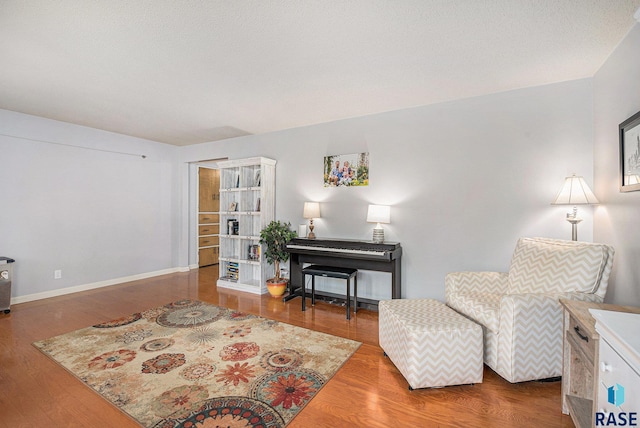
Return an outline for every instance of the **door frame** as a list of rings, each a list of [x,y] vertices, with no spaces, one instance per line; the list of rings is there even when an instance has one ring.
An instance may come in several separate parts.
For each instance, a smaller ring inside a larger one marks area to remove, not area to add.
[[[199,168],[218,169],[217,162],[228,160],[228,157],[191,162],[189,162],[189,228],[188,251],[188,259],[189,269],[199,269],[198,250],[198,225],[199,203],[199,178],[198,174]]]

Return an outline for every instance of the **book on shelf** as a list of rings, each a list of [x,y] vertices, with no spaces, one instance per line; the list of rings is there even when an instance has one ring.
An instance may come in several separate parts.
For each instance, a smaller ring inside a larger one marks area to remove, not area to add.
[[[238,235],[239,233],[239,222],[235,219],[231,219],[227,220],[227,234],[230,235]]]
[[[226,268],[224,273],[225,275],[223,278],[227,280],[236,282],[238,280],[239,276],[239,266],[238,262],[227,262],[226,264]]]
[[[256,204],[255,211],[258,212],[260,211],[261,199],[259,198],[257,198]]]
[[[253,245],[249,245],[248,250],[248,260],[255,261],[260,259],[260,245],[255,244]]]

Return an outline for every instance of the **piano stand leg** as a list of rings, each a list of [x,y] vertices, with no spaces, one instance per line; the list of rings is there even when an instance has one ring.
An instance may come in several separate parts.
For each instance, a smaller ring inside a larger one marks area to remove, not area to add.
[[[354,278],[354,313],[357,313],[358,308],[357,293],[357,275],[355,275]]]
[[[349,278],[347,279],[346,294],[346,319],[350,321],[351,299],[350,293],[351,283],[351,279]]]

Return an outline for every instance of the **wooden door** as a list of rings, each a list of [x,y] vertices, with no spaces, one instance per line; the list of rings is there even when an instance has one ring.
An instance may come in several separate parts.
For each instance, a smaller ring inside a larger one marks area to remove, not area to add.
[[[199,168],[199,212],[204,213],[219,212],[219,203],[220,199],[219,194],[219,171],[215,169],[203,168]]]

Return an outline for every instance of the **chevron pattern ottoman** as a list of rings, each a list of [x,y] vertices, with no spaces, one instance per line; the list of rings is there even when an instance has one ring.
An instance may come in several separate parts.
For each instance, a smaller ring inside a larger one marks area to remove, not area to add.
[[[379,301],[379,342],[381,347],[409,383],[410,389],[477,383],[481,383],[483,376],[483,335],[481,327],[438,301],[430,299],[395,299]]]

